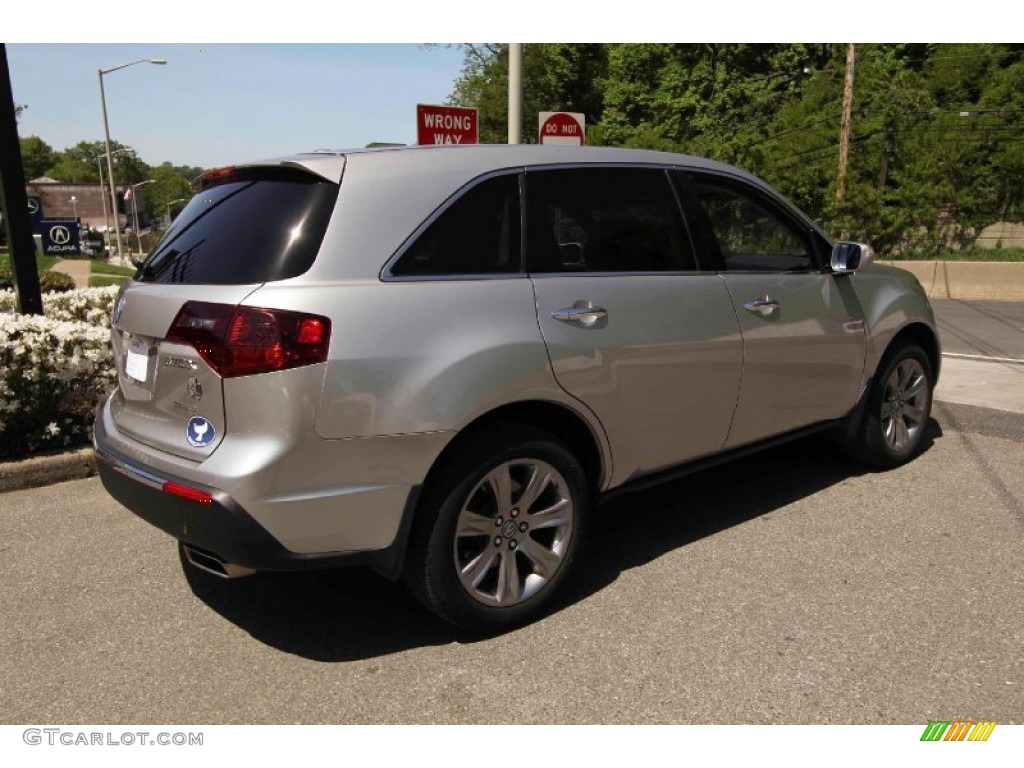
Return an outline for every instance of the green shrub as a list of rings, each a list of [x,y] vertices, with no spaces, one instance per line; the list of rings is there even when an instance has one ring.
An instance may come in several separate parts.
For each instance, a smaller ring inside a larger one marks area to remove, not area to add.
[[[70,276],[63,273],[49,270],[44,270],[38,273],[41,293],[54,292],[64,292],[74,290],[76,285]],[[14,277],[9,264],[0,263],[0,290],[8,290],[14,288]]]
[[[117,288],[97,288],[44,295],[44,317],[14,314],[15,300],[13,291],[0,291],[0,460],[21,458],[37,451],[69,447],[88,443],[95,407],[116,384],[116,371],[110,346],[110,315]]]
[[[65,273],[47,270],[40,273],[39,277],[40,289],[42,293],[73,291],[76,287],[73,278]]]

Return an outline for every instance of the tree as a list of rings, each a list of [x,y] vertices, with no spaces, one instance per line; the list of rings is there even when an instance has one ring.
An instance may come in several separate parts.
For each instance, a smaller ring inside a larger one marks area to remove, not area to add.
[[[75,183],[99,181],[98,157],[103,168],[104,181],[107,171],[105,156],[105,141],[81,141],[59,153],[48,175],[61,181]],[[114,167],[114,181],[116,185],[132,184],[146,180],[149,176],[149,167],[132,148],[112,139],[111,144],[112,159]]]
[[[587,113],[587,143],[683,151],[733,163],[765,178],[835,233],[846,231],[881,248],[926,251],[971,242],[972,232],[996,220],[1024,220],[1024,45],[969,44],[965,45],[908,44],[858,45],[853,118],[844,206],[838,208],[834,199],[846,44],[815,45],[629,44],[607,45],[544,44],[524,46],[524,136],[532,140],[538,110],[565,109]],[[465,46],[465,63],[449,101],[480,109],[482,142],[505,142],[507,130],[507,47],[499,44]]]
[[[25,178],[27,181],[44,176],[49,167],[53,164],[55,157],[52,147],[40,138],[36,136],[29,136],[20,139],[20,149]]]
[[[522,135],[526,143],[536,142],[538,113],[542,111],[569,111],[584,112],[589,127],[598,120],[603,110],[602,82],[607,73],[607,54],[610,46],[599,44],[526,44],[523,56],[523,118]],[[475,107],[479,110],[480,143],[503,143],[507,142],[508,70],[508,49],[506,44],[465,45],[463,72],[456,82],[448,104]]]
[[[749,167],[757,163],[758,156],[749,150],[763,137],[772,117],[782,104],[800,93],[808,72],[829,59],[828,45],[622,44],[611,50],[605,93],[606,108],[602,121],[602,138],[606,143],[690,152]]]
[[[177,201],[188,200],[191,196],[191,187],[189,178],[182,174],[167,161],[159,166],[152,169],[150,175],[153,181],[144,188],[144,205],[152,221],[167,216],[168,207]],[[177,202],[171,209],[172,214],[179,210],[185,203]]]

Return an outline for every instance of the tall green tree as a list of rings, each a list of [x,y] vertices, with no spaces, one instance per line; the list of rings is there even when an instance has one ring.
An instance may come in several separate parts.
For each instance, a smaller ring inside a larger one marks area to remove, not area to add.
[[[523,114],[522,135],[525,143],[536,143],[538,131],[538,113],[542,111],[571,111],[585,113],[589,127],[598,120],[603,110],[602,84],[606,76],[609,46],[600,44],[525,44],[523,56]],[[479,110],[480,143],[505,143],[508,133],[508,49],[506,44],[492,44],[465,45],[463,70],[448,100],[448,104],[475,107]]]
[[[150,177],[154,180],[144,188],[143,203],[151,219],[161,220],[168,215],[168,210],[173,214],[178,213],[191,196],[190,179],[181,173],[169,162],[165,162],[151,170]]]
[[[36,136],[28,136],[19,139],[21,157],[26,181],[42,177],[53,163],[55,158],[55,154],[52,147],[40,138]]]
[[[98,157],[103,168],[104,179],[106,178],[105,141],[81,141],[57,154],[53,163],[46,174],[63,182],[76,183],[99,182]],[[138,155],[134,149],[112,139],[111,147],[115,184],[120,185],[137,183],[147,179],[150,168]]]

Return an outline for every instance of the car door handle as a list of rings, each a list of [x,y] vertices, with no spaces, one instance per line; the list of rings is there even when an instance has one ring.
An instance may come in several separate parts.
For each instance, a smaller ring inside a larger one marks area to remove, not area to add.
[[[607,318],[608,312],[603,308],[594,306],[588,302],[584,306],[581,301],[572,307],[560,309],[551,313],[552,318],[562,321],[573,323],[587,327],[593,326],[601,320]]]
[[[753,313],[761,315],[763,317],[767,317],[777,310],[780,305],[768,295],[757,299],[748,301],[743,304],[744,308]]]

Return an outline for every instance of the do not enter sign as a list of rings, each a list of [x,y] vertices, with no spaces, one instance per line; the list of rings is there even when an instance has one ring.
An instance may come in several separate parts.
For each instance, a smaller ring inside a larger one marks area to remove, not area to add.
[[[544,144],[580,146],[585,145],[585,115],[581,113],[557,112],[541,112],[539,116],[539,143]]]

